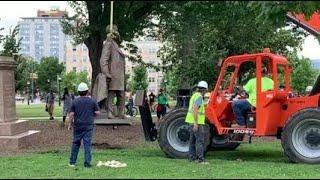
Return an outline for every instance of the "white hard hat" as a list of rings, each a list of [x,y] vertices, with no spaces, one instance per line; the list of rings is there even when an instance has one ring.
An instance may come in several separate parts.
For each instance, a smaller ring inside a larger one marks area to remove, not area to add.
[[[205,81],[200,81],[197,86],[198,87],[208,89],[208,83]]]
[[[89,89],[86,83],[82,82],[81,82],[78,87],[78,91],[80,92],[87,91]]]
[[[306,89],[307,92],[310,92],[311,91],[313,87],[311,86],[307,86]]]

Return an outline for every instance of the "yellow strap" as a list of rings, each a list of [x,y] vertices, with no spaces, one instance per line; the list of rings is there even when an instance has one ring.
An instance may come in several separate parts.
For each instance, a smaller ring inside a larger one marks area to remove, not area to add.
[[[110,33],[114,32],[112,31],[113,27],[113,1],[111,1],[111,5],[110,16]]]

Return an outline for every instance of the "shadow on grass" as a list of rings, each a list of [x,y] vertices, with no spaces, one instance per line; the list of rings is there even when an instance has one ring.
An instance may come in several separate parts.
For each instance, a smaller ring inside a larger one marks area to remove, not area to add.
[[[93,148],[101,150],[112,149],[117,149],[115,150],[120,149],[124,149],[124,147],[118,146],[112,146],[108,143],[92,143]]]
[[[274,149],[273,150],[269,149],[264,150],[260,149],[251,149],[245,148],[247,149],[242,149],[231,151],[211,151],[207,152],[206,157],[208,159],[215,159],[231,161],[238,161],[259,162],[263,162],[282,163],[290,163],[286,156],[283,152],[282,150]]]

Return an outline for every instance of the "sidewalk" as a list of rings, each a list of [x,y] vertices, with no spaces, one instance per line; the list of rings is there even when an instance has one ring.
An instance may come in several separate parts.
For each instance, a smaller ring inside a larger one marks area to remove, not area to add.
[[[49,117],[47,116],[45,117],[29,117],[23,118],[25,117],[19,117],[19,119],[26,120],[47,120],[52,121],[57,120],[57,119],[62,120],[62,117],[53,117],[56,119],[53,120],[49,120]],[[138,115],[137,114],[136,118],[140,118],[142,116]],[[156,114],[153,114],[152,117],[156,117]],[[126,117],[131,117],[129,116],[128,116]]]

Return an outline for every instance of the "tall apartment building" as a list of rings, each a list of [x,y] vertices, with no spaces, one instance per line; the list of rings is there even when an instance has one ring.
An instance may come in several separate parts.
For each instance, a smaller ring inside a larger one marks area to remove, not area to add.
[[[21,48],[20,52],[22,55],[34,58],[38,63],[42,57],[53,56],[57,57],[61,62],[65,62],[65,49],[66,35],[62,31],[60,20],[69,15],[66,11],[61,11],[57,8],[53,8],[49,11],[42,11],[38,10],[37,17],[21,17],[22,20],[18,22],[20,29],[18,37],[21,38]]]

